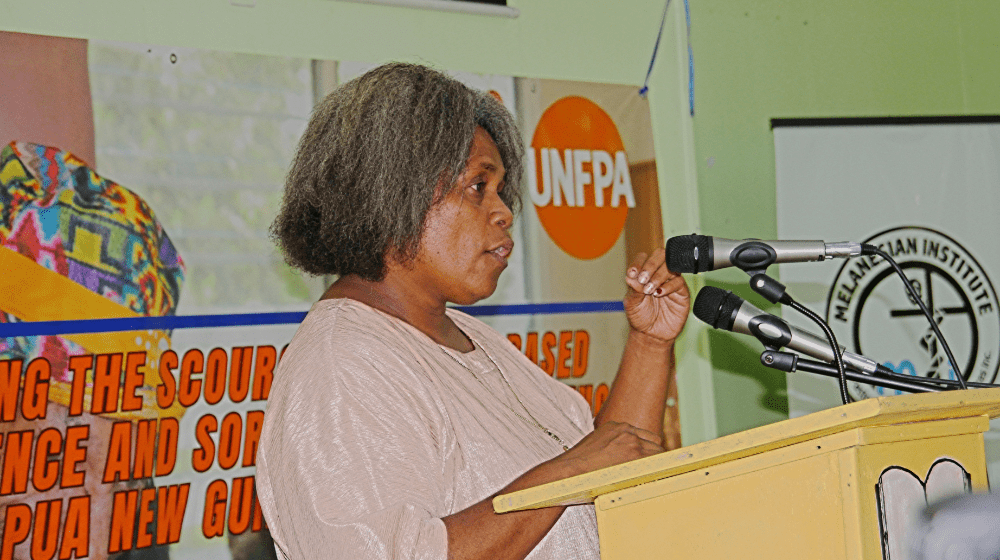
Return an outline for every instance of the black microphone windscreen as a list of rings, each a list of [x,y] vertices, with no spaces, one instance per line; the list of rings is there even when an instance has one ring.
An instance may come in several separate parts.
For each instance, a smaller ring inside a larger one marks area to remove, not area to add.
[[[743,300],[731,292],[716,287],[706,286],[699,291],[692,308],[693,314],[699,319],[715,328],[726,330],[731,330],[733,326],[736,312],[742,306]]]
[[[676,236],[668,239],[666,246],[666,255],[668,268],[672,271],[678,273],[698,273],[712,270],[713,264],[712,237],[692,234],[683,236]]]

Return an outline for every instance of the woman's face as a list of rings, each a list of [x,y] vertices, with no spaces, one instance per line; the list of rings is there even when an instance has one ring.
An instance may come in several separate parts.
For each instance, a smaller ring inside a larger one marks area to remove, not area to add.
[[[411,271],[434,299],[461,304],[470,304],[487,297],[495,292],[500,274],[506,267],[513,245],[509,232],[513,219],[511,211],[501,199],[499,193],[504,187],[505,169],[495,142],[483,128],[477,126],[471,146],[469,159],[455,186],[447,196],[429,210],[418,253],[412,265]]]

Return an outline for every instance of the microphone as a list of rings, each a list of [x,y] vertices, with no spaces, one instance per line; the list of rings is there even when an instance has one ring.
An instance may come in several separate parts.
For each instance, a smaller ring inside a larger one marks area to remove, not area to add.
[[[862,244],[853,242],[826,243],[822,241],[784,241],[736,240],[692,234],[672,237],[667,241],[666,250],[668,268],[673,272],[686,273],[698,273],[733,266],[739,267],[745,271],[764,271],[770,264],[781,263],[820,261],[837,257],[846,258],[862,255]]]
[[[693,305],[693,314],[699,319],[715,328],[753,336],[766,346],[773,348],[785,347],[792,350],[826,362],[832,362],[835,358],[831,347],[826,339],[792,326],[780,318],[762,311],[731,292],[716,287],[708,286],[700,290]],[[842,346],[840,350],[844,364],[854,370],[870,375],[892,373],[887,368],[864,356],[845,351]]]

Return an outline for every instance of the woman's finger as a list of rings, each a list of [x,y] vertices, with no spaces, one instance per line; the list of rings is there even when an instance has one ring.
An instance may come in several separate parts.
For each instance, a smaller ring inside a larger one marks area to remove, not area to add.
[[[649,282],[652,277],[657,270],[665,264],[665,251],[662,249],[658,249],[649,254],[644,262],[641,266],[636,279],[640,284],[645,285]]]
[[[662,284],[652,292],[655,297],[662,297],[676,292],[687,286],[686,283],[682,276],[678,275],[675,275]]]
[[[647,253],[641,252],[634,256],[625,275],[629,279],[636,279],[638,276],[647,258]]]
[[[666,450],[660,445],[654,444],[649,442],[645,440],[642,440],[642,452],[643,456],[649,456],[658,454],[663,452]]]
[[[676,275],[669,270],[665,264],[656,269],[648,280],[643,286],[643,293],[649,295],[653,295],[658,288],[660,288],[663,283]]]
[[[662,436],[653,432],[627,424],[627,430],[645,442],[649,442],[659,446],[662,442]]]

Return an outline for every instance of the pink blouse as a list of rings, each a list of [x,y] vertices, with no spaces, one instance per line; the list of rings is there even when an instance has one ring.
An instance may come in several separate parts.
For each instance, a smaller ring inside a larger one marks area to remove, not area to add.
[[[477,349],[465,354],[444,348],[407,323],[350,299],[337,299],[315,303],[281,359],[270,394],[257,460],[256,482],[259,499],[280,557],[288,559],[447,559],[447,536],[442,517],[458,512],[495,493],[530,468],[563,452],[562,445],[545,429],[571,447],[594,428],[587,402],[573,389],[549,377],[500,334],[478,320],[452,309],[447,313],[474,343]],[[600,558],[593,505],[571,506],[527,558],[560,560]]]

